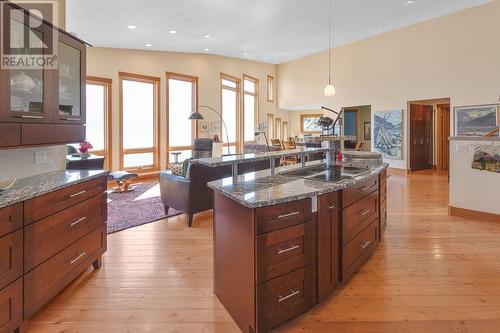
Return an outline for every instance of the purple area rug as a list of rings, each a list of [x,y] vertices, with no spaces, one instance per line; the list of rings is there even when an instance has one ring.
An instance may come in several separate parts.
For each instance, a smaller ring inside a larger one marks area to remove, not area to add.
[[[134,191],[126,193],[118,193],[108,192],[108,213],[107,230],[108,234],[149,223],[172,216],[180,214],[180,212],[170,208],[168,216],[165,214],[163,205],[161,201],[159,183],[142,183],[137,184]]]

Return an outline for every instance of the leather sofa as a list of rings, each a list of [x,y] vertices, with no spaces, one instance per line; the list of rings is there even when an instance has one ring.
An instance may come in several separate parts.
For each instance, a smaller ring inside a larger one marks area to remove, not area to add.
[[[193,215],[213,208],[213,190],[207,186],[207,182],[232,176],[232,170],[230,166],[216,167],[210,167],[204,166],[193,160],[189,163],[187,172],[185,177],[173,174],[169,171],[163,171],[159,173],[159,178],[162,202],[165,208],[166,215],[170,207],[187,214],[187,223],[190,228],[192,225]],[[269,160],[240,164],[238,167],[238,173],[240,174],[269,169]],[[279,166],[279,159],[276,159],[276,166]]]

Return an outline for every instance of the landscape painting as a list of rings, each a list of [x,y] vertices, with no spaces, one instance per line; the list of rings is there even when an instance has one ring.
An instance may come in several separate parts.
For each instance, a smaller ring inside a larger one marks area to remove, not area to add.
[[[391,111],[382,111],[374,112],[373,135],[374,136],[373,149],[381,153],[384,158],[400,160],[402,159],[402,110],[393,110]]]
[[[486,145],[480,145],[475,148],[472,166],[473,169],[482,170],[488,171],[496,173],[500,173],[500,146]]]
[[[479,106],[457,107],[455,109],[455,136],[484,136],[498,127],[498,115],[499,105],[487,105],[485,106]]]

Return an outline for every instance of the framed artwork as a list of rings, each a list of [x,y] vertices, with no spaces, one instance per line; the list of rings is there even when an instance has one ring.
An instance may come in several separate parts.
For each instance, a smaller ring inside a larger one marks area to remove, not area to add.
[[[488,171],[496,173],[500,173],[500,146],[486,145],[479,145],[475,147],[474,152],[473,161],[471,167],[474,169]]]
[[[221,121],[212,121],[211,124],[211,129],[212,133],[217,134],[221,134],[221,128],[222,124]]]
[[[210,130],[210,123],[208,122],[200,122],[199,125],[199,131],[202,132],[209,132]]]
[[[373,149],[382,154],[384,158],[390,159],[401,160],[403,155],[402,154],[402,110],[392,110],[390,111],[382,111],[374,112],[373,132],[374,136]]]
[[[479,137],[484,136],[490,132],[494,131],[499,126],[500,110],[500,105],[495,104],[493,105],[463,106],[454,108],[455,132],[455,136],[468,136]]]
[[[301,128],[300,129],[302,133],[308,133],[312,134],[317,133],[315,134],[321,133],[322,129],[322,127],[317,124],[318,121],[320,117],[323,117],[323,114],[301,114],[300,117],[300,124]]]
[[[364,140],[366,141],[370,141],[371,139],[371,122],[364,122]]]

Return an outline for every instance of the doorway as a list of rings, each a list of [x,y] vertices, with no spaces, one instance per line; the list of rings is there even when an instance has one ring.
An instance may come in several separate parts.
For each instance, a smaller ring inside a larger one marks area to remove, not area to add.
[[[448,97],[444,99],[425,100],[419,101],[409,102],[409,157],[410,155],[409,167],[410,171],[424,170],[434,168],[440,170],[448,170],[449,164],[449,147],[448,138],[450,134],[450,101]]]
[[[357,144],[357,140],[358,132],[357,134],[358,122],[358,108],[345,108],[344,111],[344,136],[352,136],[356,137],[356,140],[344,140],[344,147],[347,149],[355,149]]]

